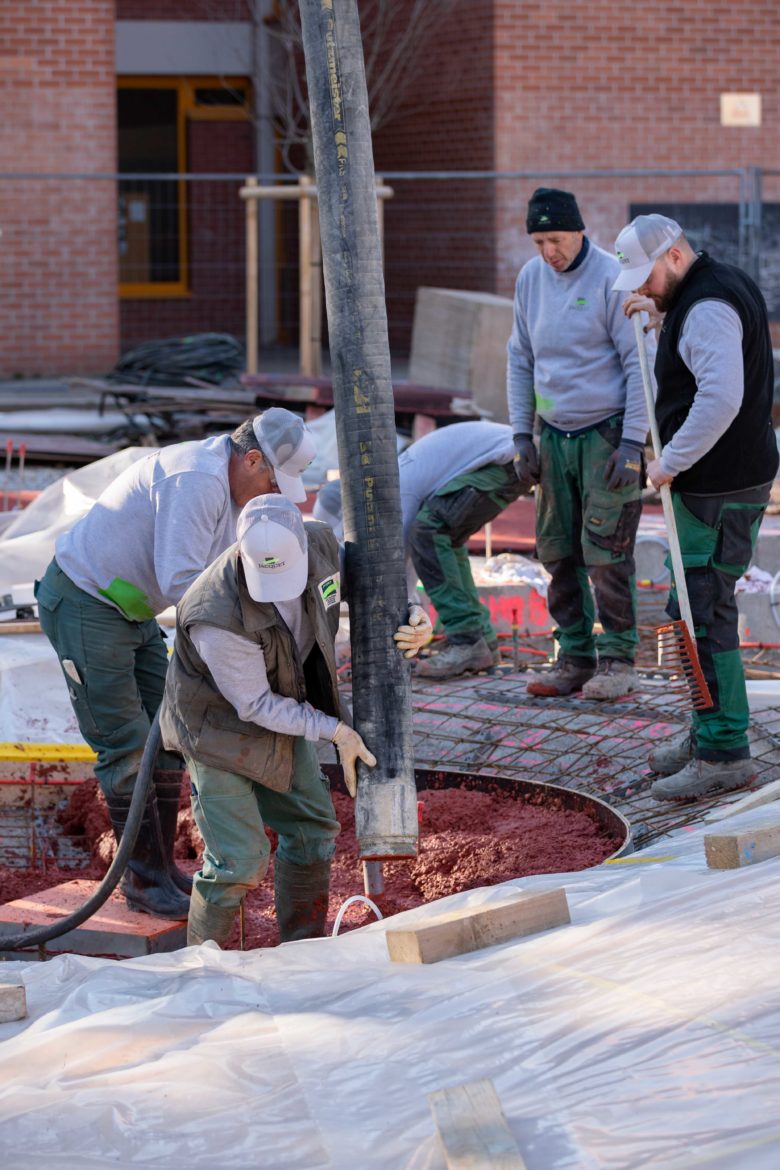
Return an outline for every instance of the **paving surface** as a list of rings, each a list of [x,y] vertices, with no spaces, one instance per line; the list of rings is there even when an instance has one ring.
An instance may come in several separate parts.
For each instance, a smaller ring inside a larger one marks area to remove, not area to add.
[[[440,767],[556,784],[602,798],[630,821],[634,843],[639,848],[677,827],[699,823],[712,808],[742,799],[746,790],[685,804],[658,803],[648,795],[653,777],[645,761],[653,744],[686,729],[688,709],[682,696],[670,692],[668,680],[646,671],[642,690],[621,701],[605,703],[574,697],[555,699],[530,697],[525,690],[530,673],[502,666],[494,673],[437,683],[415,679],[413,695],[415,758],[418,767]],[[758,776],[755,787],[780,778],[780,707],[759,711],[752,717],[750,730],[751,748]]]

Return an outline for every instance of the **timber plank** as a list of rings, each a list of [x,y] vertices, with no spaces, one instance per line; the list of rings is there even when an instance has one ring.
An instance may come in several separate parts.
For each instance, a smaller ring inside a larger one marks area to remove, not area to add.
[[[738,868],[764,861],[780,855],[780,820],[771,823],[730,833],[708,834],[704,836],[705,855],[708,867],[716,869]]]
[[[444,914],[416,928],[387,930],[386,935],[389,956],[392,961],[404,963],[429,963],[471,952],[571,922],[564,888],[550,890],[526,893],[496,905]]]
[[[526,1170],[526,1165],[508,1125],[492,1081],[486,1078],[428,1094],[428,1100],[443,1150],[448,1170]]]
[[[24,984],[19,977],[7,976],[3,974],[0,978],[0,1023],[10,1022],[25,1018],[27,1014],[26,995]]]

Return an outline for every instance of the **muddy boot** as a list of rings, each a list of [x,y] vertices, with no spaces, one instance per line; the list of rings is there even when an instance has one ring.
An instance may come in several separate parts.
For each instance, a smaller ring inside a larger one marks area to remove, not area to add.
[[[134,848],[119,887],[130,909],[170,919],[184,920],[188,918],[189,900],[172,882],[162,850],[156,797],[153,792],[148,799]],[[131,802],[129,797],[110,796],[105,799],[116,838],[119,844],[127,819]]]
[[[445,649],[420,661],[414,669],[415,676],[435,680],[449,679],[461,675],[490,669],[494,664],[492,653],[484,639],[480,637],[475,643],[449,642]]]
[[[292,864],[280,859],[277,853],[274,864],[274,884],[275,904],[279,935],[281,942],[324,936],[328,907],[331,861],[317,862],[304,866]]]
[[[190,894],[192,890],[192,878],[177,867],[174,861],[174,852],[180,797],[184,773],[176,770],[155,770],[153,778],[162,835],[163,853],[167,863],[170,875],[175,885],[186,894]]]
[[[679,772],[656,781],[650,788],[650,796],[659,801],[689,801],[708,796],[713,796],[746,786],[756,778],[754,762],[750,759],[718,761],[709,761],[693,758]]]
[[[542,675],[527,684],[527,694],[539,697],[557,697],[566,696],[581,690],[596,672],[596,664],[592,660],[561,654],[548,674]]]
[[[594,700],[613,700],[627,695],[639,689],[641,685],[641,681],[635,671],[632,663],[624,660],[606,657],[599,660],[595,675],[585,683],[582,689],[583,697]]]
[[[187,930],[187,946],[198,945],[208,940],[215,941],[221,948],[231,934],[239,911],[238,907],[222,907],[208,903],[197,891],[193,891],[190,901]]]
[[[652,771],[661,776],[669,776],[681,771],[693,757],[694,748],[692,735],[689,730],[681,735],[653,749],[648,756],[648,763]]]

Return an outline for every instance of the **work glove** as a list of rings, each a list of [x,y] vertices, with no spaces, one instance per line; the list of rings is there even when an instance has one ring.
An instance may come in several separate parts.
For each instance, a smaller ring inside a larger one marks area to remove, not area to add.
[[[410,603],[407,624],[401,625],[393,636],[398,648],[407,659],[414,657],[422,647],[430,641],[433,631],[432,625],[428,615],[421,606]]]
[[[333,736],[332,741],[336,747],[343,772],[345,785],[350,796],[355,799],[357,790],[356,760],[360,759],[369,767],[374,767],[377,762],[376,757],[370,752],[357,732],[342,721],[340,721]]]
[[[525,492],[529,492],[532,486],[539,483],[540,477],[540,470],[538,454],[532,436],[528,434],[514,434],[513,438],[515,449],[515,455],[513,461],[515,473]]]
[[[628,487],[639,481],[642,469],[642,453],[644,449],[644,444],[623,438],[617,448],[610,454],[605,466],[604,477],[607,481],[607,487],[611,490]]]

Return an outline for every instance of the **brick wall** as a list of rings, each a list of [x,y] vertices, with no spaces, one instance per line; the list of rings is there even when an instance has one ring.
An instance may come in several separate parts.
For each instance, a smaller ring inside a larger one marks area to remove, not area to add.
[[[424,68],[384,126],[374,136],[375,168],[380,175],[383,171],[492,170],[495,152],[492,90],[494,75],[493,0],[475,0],[461,4],[427,43]],[[423,285],[462,289],[490,289],[494,280],[493,184],[471,180],[421,182],[398,180],[392,183],[396,195],[386,203],[386,254],[385,268],[391,348],[404,351],[409,343],[417,287]]]
[[[113,173],[116,168],[115,129],[114,0],[8,0],[0,6],[0,101],[4,114],[0,143],[0,210],[2,275],[0,295],[3,340],[0,349],[0,377],[76,372],[97,372],[112,365],[118,352],[116,194],[114,182],[10,179],[2,176],[24,173]]]

